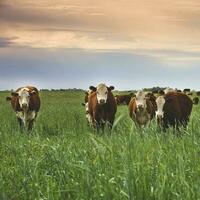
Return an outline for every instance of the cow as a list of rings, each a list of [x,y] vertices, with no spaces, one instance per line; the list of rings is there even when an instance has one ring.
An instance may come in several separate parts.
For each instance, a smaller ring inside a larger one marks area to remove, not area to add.
[[[159,90],[158,94],[160,95],[164,95],[165,94],[164,90]]]
[[[92,119],[90,114],[89,113],[88,101],[89,95],[94,91],[89,90],[85,92],[84,103],[82,103],[82,106],[86,107],[85,108],[85,113],[88,125],[88,126],[92,125]]]
[[[172,88],[168,87],[164,90],[164,94],[166,94],[170,92],[173,92],[176,91]]]
[[[185,93],[189,93],[191,91],[189,90],[191,89],[187,88],[182,91]]]
[[[192,109],[193,104],[192,101],[186,94],[177,92],[170,92],[166,94],[158,97],[157,97],[156,101],[157,105],[156,116],[158,127],[162,128],[165,132],[170,125],[175,129],[179,130],[179,125],[181,125],[185,127],[187,127],[187,126]]]
[[[109,87],[107,86],[103,83],[102,83],[97,86],[98,87],[90,86],[90,88],[93,92],[88,96],[88,103],[89,113],[91,117],[93,126],[99,131],[101,128],[103,132],[104,131],[104,127],[106,122],[108,122],[109,129],[111,130],[114,122],[115,116],[117,110],[117,106],[112,90],[114,90],[114,87],[112,86]]]
[[[119,105],[123,104],[128,105],[131,99],[134,95],[135,94],[131,93],[127,95],[116,95],[115,98],[117,105]]]
[[[20,128],[24,127],[28,129],[28,130],[32,130],[33,123],[35,120],[40,109],[40,101],[39,92],[37,88],[32,86],[24,86],[26,87],[21,87],[16,90],[16,91],[11,93],[11,97],[7,97],[6,99],[7,101],[11,101],[11,104],[12,108],[16,114],[16,115]]]
[[[138,91],[135,98],[132,98],[129,104],[129,115],[130,117],[134,122],[136,126],[137,127],[141,128],[143,126],[147,126],[151,123],[150,122],[155,114],[155,109],[152,103],[149,98],[150,97],[146,97],[146,95],[144,91]]]
[[[194,105],[197,105],[199,102],[199,98],[198,97],[194,97],[193,100],[192,100]]]
[[[200,96],[200,91],[197,91],[196,94],[198,96]]]

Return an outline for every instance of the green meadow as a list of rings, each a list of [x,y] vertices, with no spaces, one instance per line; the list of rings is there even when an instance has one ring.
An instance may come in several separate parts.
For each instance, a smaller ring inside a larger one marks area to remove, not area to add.
[[[42,103],[40,111],[32,132],[20,131],[15,115],[11,108],[10,103],[5,101],[5,97],[10,94],[3,92],[0,93],[0,200],[58,199],[95,200],[101,199],[108,200],[114,199],[169,200],[176,200],[180,199],[185,200],[200,199],[200,106],[198,105],[193,107],[192,116],[187,130],[181,130],[181,137],[177,137],[170,128],[166,133],[159,132],[156,127],[156,123],[154,120],[148,129],[137,130],[128,116],[128,109],[126,105],[118,106],[114,127],[111,134],[107,131],[103,134],[98,134],[91,128],[87,126],[84,107],[80,105],[83,101],[84,93],[80,92],[55,92],[41,92],[40,94]]]

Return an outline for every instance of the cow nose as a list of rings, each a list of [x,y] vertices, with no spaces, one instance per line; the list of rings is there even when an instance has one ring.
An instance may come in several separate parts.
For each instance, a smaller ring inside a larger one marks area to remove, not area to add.
[[[140,110],[143,109],[143,105],[138,105],[138,109]]]
[[[22,106],[22,108],[27,108],[27,104],[25,103],[23,103]]]
[[[105,100],[104,99],[100,99],[100,103],[103,104],[105,103]]]

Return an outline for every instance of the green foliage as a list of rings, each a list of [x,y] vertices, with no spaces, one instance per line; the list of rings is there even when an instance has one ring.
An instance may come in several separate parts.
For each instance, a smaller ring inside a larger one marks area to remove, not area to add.
[[[187,130],[181,130],[182,134],[181,137],[174,134],[172,128],[165,133],[157,132],[155,120],[149,129],[137,130],[128,116],[128,111],[126,106],[119,106],[113,131],[110,135],[108,132],[99,135],[91,128],[87,127],[84,108],[81,105],[85,93],[77,92],[41,92],[42,106],[35,125],[34,130],[30,133],[19,130],[15,115],[5,97],[9,94],[4,92],[0,93],[0,108],[1,112],[0,135],[0,199],[25,199],[82,199],[86,200],[93,199],[166,199],[189,199],[200,199],[200,113],[199,105],[194,107],[189,126]]]

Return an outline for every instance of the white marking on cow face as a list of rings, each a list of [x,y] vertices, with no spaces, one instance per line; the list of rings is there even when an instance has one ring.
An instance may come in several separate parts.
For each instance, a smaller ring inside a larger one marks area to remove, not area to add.
[[[135,97],[137,109],[141,110],[146,108],[146,101],[145,92],[141,91],[139,91],[136,93],[136,97]]]
[[[163,96],[159,96],[156,100],[157,107],[156,116],[157,119],[162,119],[164,117],[164,113],[163,109],[165,102],[165,98]]]
[[[20,107],[24,109],[27,109],[29,105],[30,95],[28,91],[24,88],[22,89],[18,92],[19,100]]]
[[[108,90],[106,85],[104,84],[99,84],[97,87],[96,93],[97,95],[97,100],[99,104],[103,104],[106,103],[108,94]]]

